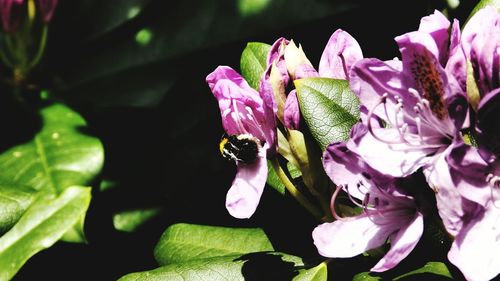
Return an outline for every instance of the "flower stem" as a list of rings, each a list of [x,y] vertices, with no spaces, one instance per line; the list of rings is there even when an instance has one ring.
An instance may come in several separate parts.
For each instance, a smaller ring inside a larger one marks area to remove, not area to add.
[[[316,218],[319,220],[322,220],[322,212],[307,199],[295,186],[290,180],[283,170],[276,157],[270,160],[270,161],[276,173],[282,182],[289,193],[305,208]]]

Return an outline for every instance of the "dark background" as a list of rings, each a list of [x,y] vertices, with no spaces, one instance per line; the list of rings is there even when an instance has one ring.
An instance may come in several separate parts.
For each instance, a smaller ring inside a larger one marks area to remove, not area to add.
[[[13,280],[115,280],[128,273],[157,268],[153,255],[153,249],[160,236],[169,225],[179,222],[224,226],[261,227],[269,236],[276,250],[300,256],[315,262],[319,257],[312,242],[311,231],[318,223],[291,198],[282,196],[270,188],[266,188],[259,207],[252,219],[240,220],[231,217],[224,208],[225,195],[235,174],[234,164],[225,161],[218,153],[218,143],[223,132],[217,104],[205,82],[205,77],[219,65],[228,65],[238,70],[240,55],[247,42],[256,41],[272,44],[278,37],[285,37],[301,44],[312,63],[317,66],[325,44],[332,33],[338,28],[346,30],[358,40],[366,57],[390,59],[399,55],[393,37],[417,29],[421,17],[445,6],[442,1],[356,1],[357,7],[290,24],[274,25],[261,24],[252,31],[248,25],[241,36],[231,36],[208,43],[193,43],[194,48],[183,51],[171,51],[166,43],[165,57],[118,71],[112,75],[93,73],[93,67],[104,69],[111,63],[122,63],[128,56],[115,57],[130,36],[143,26],[153,26],[159,30],[170,30],[195,12],[190,13],[183,4],[151,0],[137,18],[97,35],[91,23],[107,17],[98,5],[112,5],[95,1],[61,1],[51,27],[48,50],[43,64],[33,78],[40,86],[49,88],[54,97],[68,103],[88,120],[90,133],[102,139],[105,149],[105,166],[100,180],[113,180],[117,187],[104,192],[95,189],[85,225],[88,244],[59,243],[31,258]],[[133,233],[120,232],[113,228],[112,217],[114,213],[128,209],[162,206],[162,212]],[[332,262],[334,280],[349,280],[353,272],[368,269],[374,262],[361,258]],[[452,13],[463,22],[475,3],[471,0]],[[420,253],[429,254],[429,249],[419,249],[411,258],[418,262]],[[442,257],[442,249],[437,249],[436,256]],[[155,91],[144,91],[154,84]],[[173,77],[173,82],[163,85]]]

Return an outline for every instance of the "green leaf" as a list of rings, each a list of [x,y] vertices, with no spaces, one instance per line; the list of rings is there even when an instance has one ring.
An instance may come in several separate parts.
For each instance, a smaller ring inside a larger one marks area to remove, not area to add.
[[[312,135],[320,145],[323,150],[331,143],[335,141],[344,141],[348,139],[349,134],[351,127],[359,120],[359,102],[357,98],[350,89],[347,81],[327,78],[304,78],[306,79],[295,80],[295,85],[301,113]]]
[[[451,279],[453,279],[452,276],[447,267],[444,263],[440,262],[428,262],[428,263],[423,266],[423,267],[404,274],[393,279],[396,280],[406,280],[404,279],[410,276],[414,277],[414,275],[423,274],[429,274],[438,275],[442,277],[446,277],[446,280]]]
[[[320,263],[319,265],[313,268],[300,270],[298,275],[293,278],[293,281],[326,281],[327,279],[327,265],[324,263]]]
[[[289,172],[291,177],[294,179],[298,178],[298,177],[302,176],[301,170],[295,166],[295,165],[290,162],[287,162],[287,168]]]
[[[242,53],[240,61],[240,67],[242,75],[253,89],[258,89],[259,82],[266,69],[266,61],[267,55],[271,46],[267,44],[263,43],[255,42],[249,42],[246,46]]]
[[[155,258],[160,265],[164,265],[192,260],[219,256],[236,255],[240,255],[255,252],[270,251],[274,250],[265,233],[260,228],[234,228],[210,226],[187,224],[181,223],[172,225],[164,232],[156,246],[154,252]]]
[[[269,160],[267,160],[268,174],[266,183],[281,194],[284,195],[286,192],[286,188],[285,186],[280,179],[277,174]]]
[[[297,267],[303,266],[302,260],[297,257],[280,253],[254,253],[242,256],[236,255],[209,258],[192,260],[180,263],[176,263],[168,265],[149,271],[129,274],[119,279],[119,281],[157,281],[161,280],[178,281],[221,280],[233,281],[240,280],[292,280],[293,276],[297,275]]]
[[[30,205],[33,201],[35,196],[33,190],[22,186],[12,186],[0,185],[0,235],[7,231],[20,219],[22,215]]]
[[[142,225],[157,215],[161,210],[161,208],[145,208],[143,209],[129,210],[118,213],[113,215],[113,224],[115,229],[126,232],[133,232]]]
[[[43,129],[35,135],[33,141],[13,147],[0,155],[0,182],[13,182],[19,185],[30,186],[37,190],[42,190],[55,193],[62,193],[68,186],[79,185],[88,185],[102,169],[104,156],[103,147],[99,139],[87,135],[82,132],[86,126],[85,120],[78,114],[69,108],[61,104],[55,104],[42,109],[40,113],[43,121]]]
[[[362,272],[357,274],[353,277],[352,281],[376,281],[381,280],[381,278],[377,276],[372,276],[371,277],[370,272]]]
[[[67,188],[57,197],[52,194],[45,194],[35,201],[31,206],[24,214],[15,226],[0,238],[0,281],[10,280],[27,260],[36,253],[51,246],[63,236],[68,230],[72,228],[86,211],[89,205],[91,196],[90,192],[90,188],[74,186]]]

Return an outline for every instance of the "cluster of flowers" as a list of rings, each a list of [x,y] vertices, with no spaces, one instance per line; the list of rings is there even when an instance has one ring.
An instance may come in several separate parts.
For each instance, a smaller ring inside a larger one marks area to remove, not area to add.
[[[314,242],[320,254],[326,257],[352,257],[390,242],[391,248],[371,270],[375,272],[385,271],[394,267],[414,249],[424,232],[424,218],[436,209],[444,228],[454,240],[447,258],[470,280],[490,280],[500,273],[500,124],[498,119],[500,110],[500,15],[493,7],[487,7],[478,11],[461,30],[457,20],[451,22],[438,11],[421,19],[418,30],[395,37],[401,53],[401,59],[383,61],[373,58],[364,58],[360,47],[354,38],[344,31],[338,30],[332,35],[324,51],[317,72],[299,47],[282,37],[273,44],[267,58],[267,68],[256,91],[238,73],[229,67],[221,66],[207,77],[207,81],[219,104],[224,129],[228,135],[254,139],[258,150],[254,161],[243,161],[234,153],[230,153],[237,165],[237,175],[227,195],[226,206],[232,216],[239,218],[248,218],[254,213],[265,185],[268,171],[266,159],[274,157],[278,153],[277,134],[278,121],[287,129],[298,129],[301,117],[295,92],[284,93],[289,81],[309,77],[326,77],[348,80],[350,87],[360,100],[361,121],[352,128],[349,141],[330,144],[323,153],[323,168],[336,187],[331,198],[334,221],[321,224],[312,233]],[[335,201],[340,193],[344,193],[363,211],[356,216],[340,217],[335,211]],[[430,192],[436,200],[427,200],[422,194]],[[420,174],[425,176],[425,181],[416,181]]]

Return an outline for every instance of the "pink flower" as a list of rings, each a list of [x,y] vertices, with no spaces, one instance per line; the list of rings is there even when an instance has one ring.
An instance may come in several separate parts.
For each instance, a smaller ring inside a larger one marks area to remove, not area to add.
[[[222,124],[226,132],[230,136],[255,140],[256,149],[251,161],[244,161],[235,157],[237,168],[237,173],[232,185],[227,194],[226,201],[226,207],[230,214],[237,218],[248,218],[253,215],[260,200],[267,177],[267,165],[266,156],[272,156],[276,148],[276,122],[271,100],[270,105],[269,98],[253,89],[236,71],[226,66],[220,66],[206,77],[206,81],[219,104],[222,120]]]

